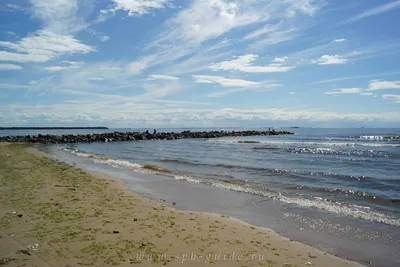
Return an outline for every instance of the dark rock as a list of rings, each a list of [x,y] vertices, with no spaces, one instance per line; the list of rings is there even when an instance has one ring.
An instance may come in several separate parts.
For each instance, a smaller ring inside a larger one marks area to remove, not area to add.
[[[115,230],[114,229],[113,234],[119,234],[120,232]]]
[[[233,131],[229,132],[225,131],[195,132],[186,131],[179,133],[166,132],[166,133],[161,132],[155,135],[147,132],[143,133],[137,132],[128,132],[124,133],[120,132],[95,134],[75,135],[44,135],[40,134],[36,136],[26,135],[28,136],[10,136],[0,137],[0,142],[22,142],[29,143],[52,144],[81,143],[106,142],[115,142],[141,140],[172,140],[194,138],[212,138],[229,137],[252,136],[284,135],[294,134],[286,131],[277,131],[273,130],[271,131]]]
[[[18,217],[23,217],[23,214],[18,214]]]
[[[26,249],[21,249],[16,253],[21,253],[25,254],[29,256],[31,255],[30,251]]]

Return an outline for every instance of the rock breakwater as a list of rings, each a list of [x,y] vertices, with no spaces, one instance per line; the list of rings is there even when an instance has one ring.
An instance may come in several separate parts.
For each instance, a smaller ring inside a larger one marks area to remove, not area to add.
[[[22,143],[54,144],[81,143],[108,142],[134,141],[137,140],[170,140],[194,138],[213,138],[230,137],[253,136],[285,135],[294,134],[290,132],[284,131],[222,131],[196,132],[186,131],[178,133],[174,132],[163,132],[155,134],[152,134],[148,132],[123,132],[103,133],[97,134],[75,135],[71,134],[67,135],[42,135],[10,136],[0,137],[0,142],[9,142],[13,143],[17,142]]]

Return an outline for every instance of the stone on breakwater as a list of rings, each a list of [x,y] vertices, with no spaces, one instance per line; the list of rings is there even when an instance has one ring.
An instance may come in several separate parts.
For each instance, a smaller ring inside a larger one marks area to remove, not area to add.
[[[204,138],[209,139],[209,138],[232,137],[255,136],[282,135],[293,134],[293,133],[285,131],[273,131],[223,131],[197,132],[185,131],[180,133],[168,132],[162,132],[155,135],[146,132],[142,133],[138,132],[124,132],[104,133],[96,134],[74,135],[73,134],[67,135],[44,135],[40,134],[36,136],[26,135],[28,136],[10,136],[0,137],[0,142],[9,142],[13,143],[17,142],[24,143],[55,144],[80,143],[107,142],[115,142],[141,140],[170,140],[194,138]]]

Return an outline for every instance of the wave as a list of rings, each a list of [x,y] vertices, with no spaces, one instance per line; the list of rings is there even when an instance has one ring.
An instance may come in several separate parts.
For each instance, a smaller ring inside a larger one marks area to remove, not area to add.
[[[354,189],[336,188],[325,188],[309,186],[300,185],[298,186],[289,187],[288,190],[292,190],[300,192],[296,194],[302,196],[305,194],[311,194],[318,193],[323,195],[330,194],[329,193],[337,197],[341,196],[346,197],[350,196],[353,198],[357,198],[364,201],[364,200],[369,201],[373,203],[378,205],[382,205],[386,207],[388,206],[396,206],[400,203],[399,199],[393,199],[387,198],[366,192]]]
[[[260,144],[277,145],[300,145],[313,146],[317,146],[350,147],[362,146],[369,147],[389,147],[400,148],[400,144],[393,144],[371,143],[349,142],[306,142],[284,141],[256,141],[236,140],[208,140],[208,142],[216,143],[220,143],[243,144],[252,144],[256,143]]]
[[[197,178],[187,175],[179,175],[171,171],[165,172],[166,170],[150,164],[156,168],[146,168],[144,164],[133,163],[128,161],[111,159],[99,155],[84,153],[75,149],[61,148],[65,151],[75,155],[91,159],[96,163],[101,164],[105,164],[119,168],[127,168],[141,172],[161,174],[168,177],[173,177],[174,179],[188,182],[196,184],[205,184],[216,188],[255,195],[261,196],[266,198],[278,200],[290,204],[294,204],[308,208],[313,208],[339,214],[376,222],[392,225],[400,227],[400,219],[375,211],[373,211],[368,207],[363,207],[346,203],[342,203],[320,198],[305,198],[285,196],[279,193],[268,192],[258,187],[250,185],[241,181],[219,180],[215,181],[207,179],[207,180]],[[277,173],[286,171],[274,169],[269,170]]]
[[[365,140],[400,140],[400,136],[361,136],[358,138]]]
[[[80,157],[83,157],[91,159],[97,164],[104,164],[109,165],[113,167],[120,168],[125,168],[132,169],[136,171],[145,172],[147,173],[152,172],[156,172],[160,171],[157,169],[163,169],[156,166],[145,164],[140,164],[127,161],[123,160],[118,160],[109,158],[94,154],[84,153],[80,152],[79,150],[66,148],[61,149],[65,151]],[[154,168],[152,168],[148,166],[152,166]]]
[[[189,182],[198,184],[200,183],[227,190],[256,195],[281,201],[288,204],[294,204],[303,207],[322,210],[337,214],[366,220],[400,227],[400,219],[389,215],[374,211],[369,207],[345,203],[337,202],[317,197],[311,199],[285,196],[281,194],[272,193],[257,189],[240,185],[205,181],[187,176],[175,176],[174,178],[178,180],[183,180]]]
[[[317,176],[326,177],[332,177],[336,179],[341,179],[349,181],[357,181],[373,183],[384,183],[391,184],[400,185],[400,180],[390,179],[378,179],[373,177],[363,176],[350,175],[327,172],[311,172],[295,170],[285,170],[274,168],[267,168],[247,166],[243,166],[223,164],[209,164],[205,163],[191,162],[183,160],[171,159],[165,159],[160,161],[162,162],[180,164],[184,165],[204,167],[215,168],[220,168],[231,169],[256,172],[260,175],[270,175],[283,177],[288,178],[303,178],[301,179],[309,178]],[[382,184],[377,184],[377,186],[382,186]]]
[[[258,150],[279,150],[284,152],[288,152],[294,154],[315,154],[334,155],[357,156],[377,157],[382,158],[396,157],[397,155],[389,153],[388,152],[369,149],[361,150],[363,149],[351,150],[346,150],[327,148],[303,148],[305,147],[298,148],[282,147],[262,146],[258,146],[251,149]]]

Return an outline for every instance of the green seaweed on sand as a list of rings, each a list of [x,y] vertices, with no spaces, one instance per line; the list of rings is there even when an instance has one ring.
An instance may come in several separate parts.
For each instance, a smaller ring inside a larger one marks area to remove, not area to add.
[[[146,169],[158,172],[170,173],[171,171],[165,168],[163,168],[153,165],[149,164],[145,164],[144,163],[143,168]]]
[[[223,182],[231,184],[240,185],[244,185],[245,183],[244,181],[236,180],[231,180],[233,181],[229,180],[222,180]]]

